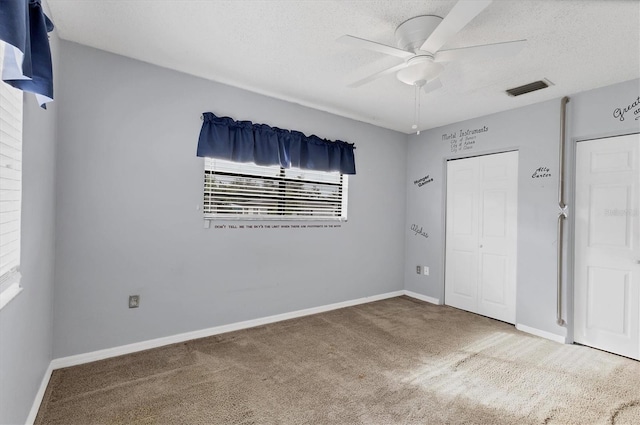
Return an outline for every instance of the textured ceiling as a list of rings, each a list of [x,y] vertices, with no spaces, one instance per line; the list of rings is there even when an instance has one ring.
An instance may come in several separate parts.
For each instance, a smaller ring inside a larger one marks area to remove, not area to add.
[[[158,1],[136,0],[47,0],[60,38],[180,71],[410,134],[413,121],[413,87],[403,84],[391,75],[357,88],[346,87],[349,82],[400,63],[401,59],[344,45],[334,41],[341,35],[348,34],[395,46],[394,31],[399,24],[413,16],[429,14],[445,16],[456,1],[274,0],[170,0]],[[441,77],[443,89],[422,95],[420,126],[422,130],[640,77],[640,3],[635,0],[570,1],[558,0],[496,0],[443,47],[451,48],[524,39],[528,39],[528,46],[515,57],[448,63]],[[553,87],[516,98],[506,96],[504,90],[543,78],[551,80]]]

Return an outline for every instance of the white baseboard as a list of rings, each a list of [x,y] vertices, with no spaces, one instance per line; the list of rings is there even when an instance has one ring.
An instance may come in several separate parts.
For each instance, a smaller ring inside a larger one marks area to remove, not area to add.
[[[515,326],[517,330],[541,337],[547,339],[564,344],[566,343],[566,337],[559,335],[555,334],[535,328],[520,324],[516,324]]]
[[[132,353],[186,341],[254,327],[290,319],[316,314],[329,311],[404,295],[405,291],[401,290],[367,297],[286,313],[240,322],[194,331],[179,334],[120,346],[76,355],[54,359],[51,363],[53,370],[58,369]]]
[[[40,386],[36,395],[33,403],[26,420],[26,425],[32,425],[35,421],[38,412],[41,404],[50,379],[53,371],[52,361],[46,370],[41,382]]]
[[[441,305],[441,303],[439,299],[431,297],[421,294],[406,290],[404,290],[404,295],[420,300],[428,302],[433,304],[440,305]]]

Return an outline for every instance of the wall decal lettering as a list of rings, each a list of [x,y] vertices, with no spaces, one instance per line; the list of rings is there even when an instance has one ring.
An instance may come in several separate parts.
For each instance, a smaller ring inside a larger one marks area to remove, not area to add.
[[[638,209],[605,209],[605,216],[612,217],[638,217],[640,214],[640,210]]]
[[[548,167],[539,167],[539,168],[535,170],[531,177],[534,178],[547,178],[552,176]]]
[[[635,121],[640,119],[640,95],[632,103],[627,106],[623,108],[618,108],[614,109],[613,113],[613,117],[619,119],[619,121],[624,121],[626,113],[633,110],[633,113],[635,117]]]
[[[428,175],[426,175],[426,176],[414,181],[414,185],[417,185],[418,187],[422,187],[422,186],[427,184],[433,182],[433,178]]]
[[[419,235],[424,237],[427,238],[429,237],[428,233],[427,233],[423,231],[423,227],[416,224],[412,224],[411,227],[411,231],[413,231],[415,236]]]
[[[478,135],[489,131],[488,126],[482,126],[484,127],[473,129],[459,130],[459,132],[455,132],[442,134],[442,141],[450,141],[451,151],[453,153],[469,150],[473,148],[476,142]]]
[[[321,228],[340,228],[342,224],[288,224],[284,225],[268,224],[254,224],[246,225],[224,224],[219,225],[214,225],[213,228],[216,229],[232,229],[237,230],[244,229],[242,230],[251,229],[298,229]]]

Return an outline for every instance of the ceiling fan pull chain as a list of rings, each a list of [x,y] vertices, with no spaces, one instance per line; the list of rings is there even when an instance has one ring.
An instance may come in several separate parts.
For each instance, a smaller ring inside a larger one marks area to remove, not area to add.
[[[412,129],[417,130],[416,134],[419,135],[420,133],[419,127],[420,111],[421,102],[420,101],[420,92],[422,87],[426,84],[426,80],[418,80],[413,83],[415,89],[414,94],[414,124],[412,125]]]
[[[418,128],[418,117],[420,101],[418,96],[420,95],[420,88],[416,82],[413,86],[413,125],[410,127],[414,130]]]
[[[420,121],[420,109],[421,105],[420,96],[421,88],[424,84],[424,81],[423,84],[416,84],[416,91],[418,100],[417,101],[417,115],[416,124],[418,125],[417,132],[416,134],[419,135],[420,133],[419,127]]]

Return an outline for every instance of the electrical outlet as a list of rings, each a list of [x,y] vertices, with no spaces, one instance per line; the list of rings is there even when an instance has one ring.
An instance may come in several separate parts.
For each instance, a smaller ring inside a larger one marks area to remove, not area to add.
[[[423,274],[425,275],[429,275],[429,267],[427,266],[423,266]]]
[[[130,295],[129,298],[129,308],[138,308],[140,304],[140,296],[138,295]]]
[[[416,266],[416,273],[418,274],[422,274],[421,266],[417,265],[419,266]]]

